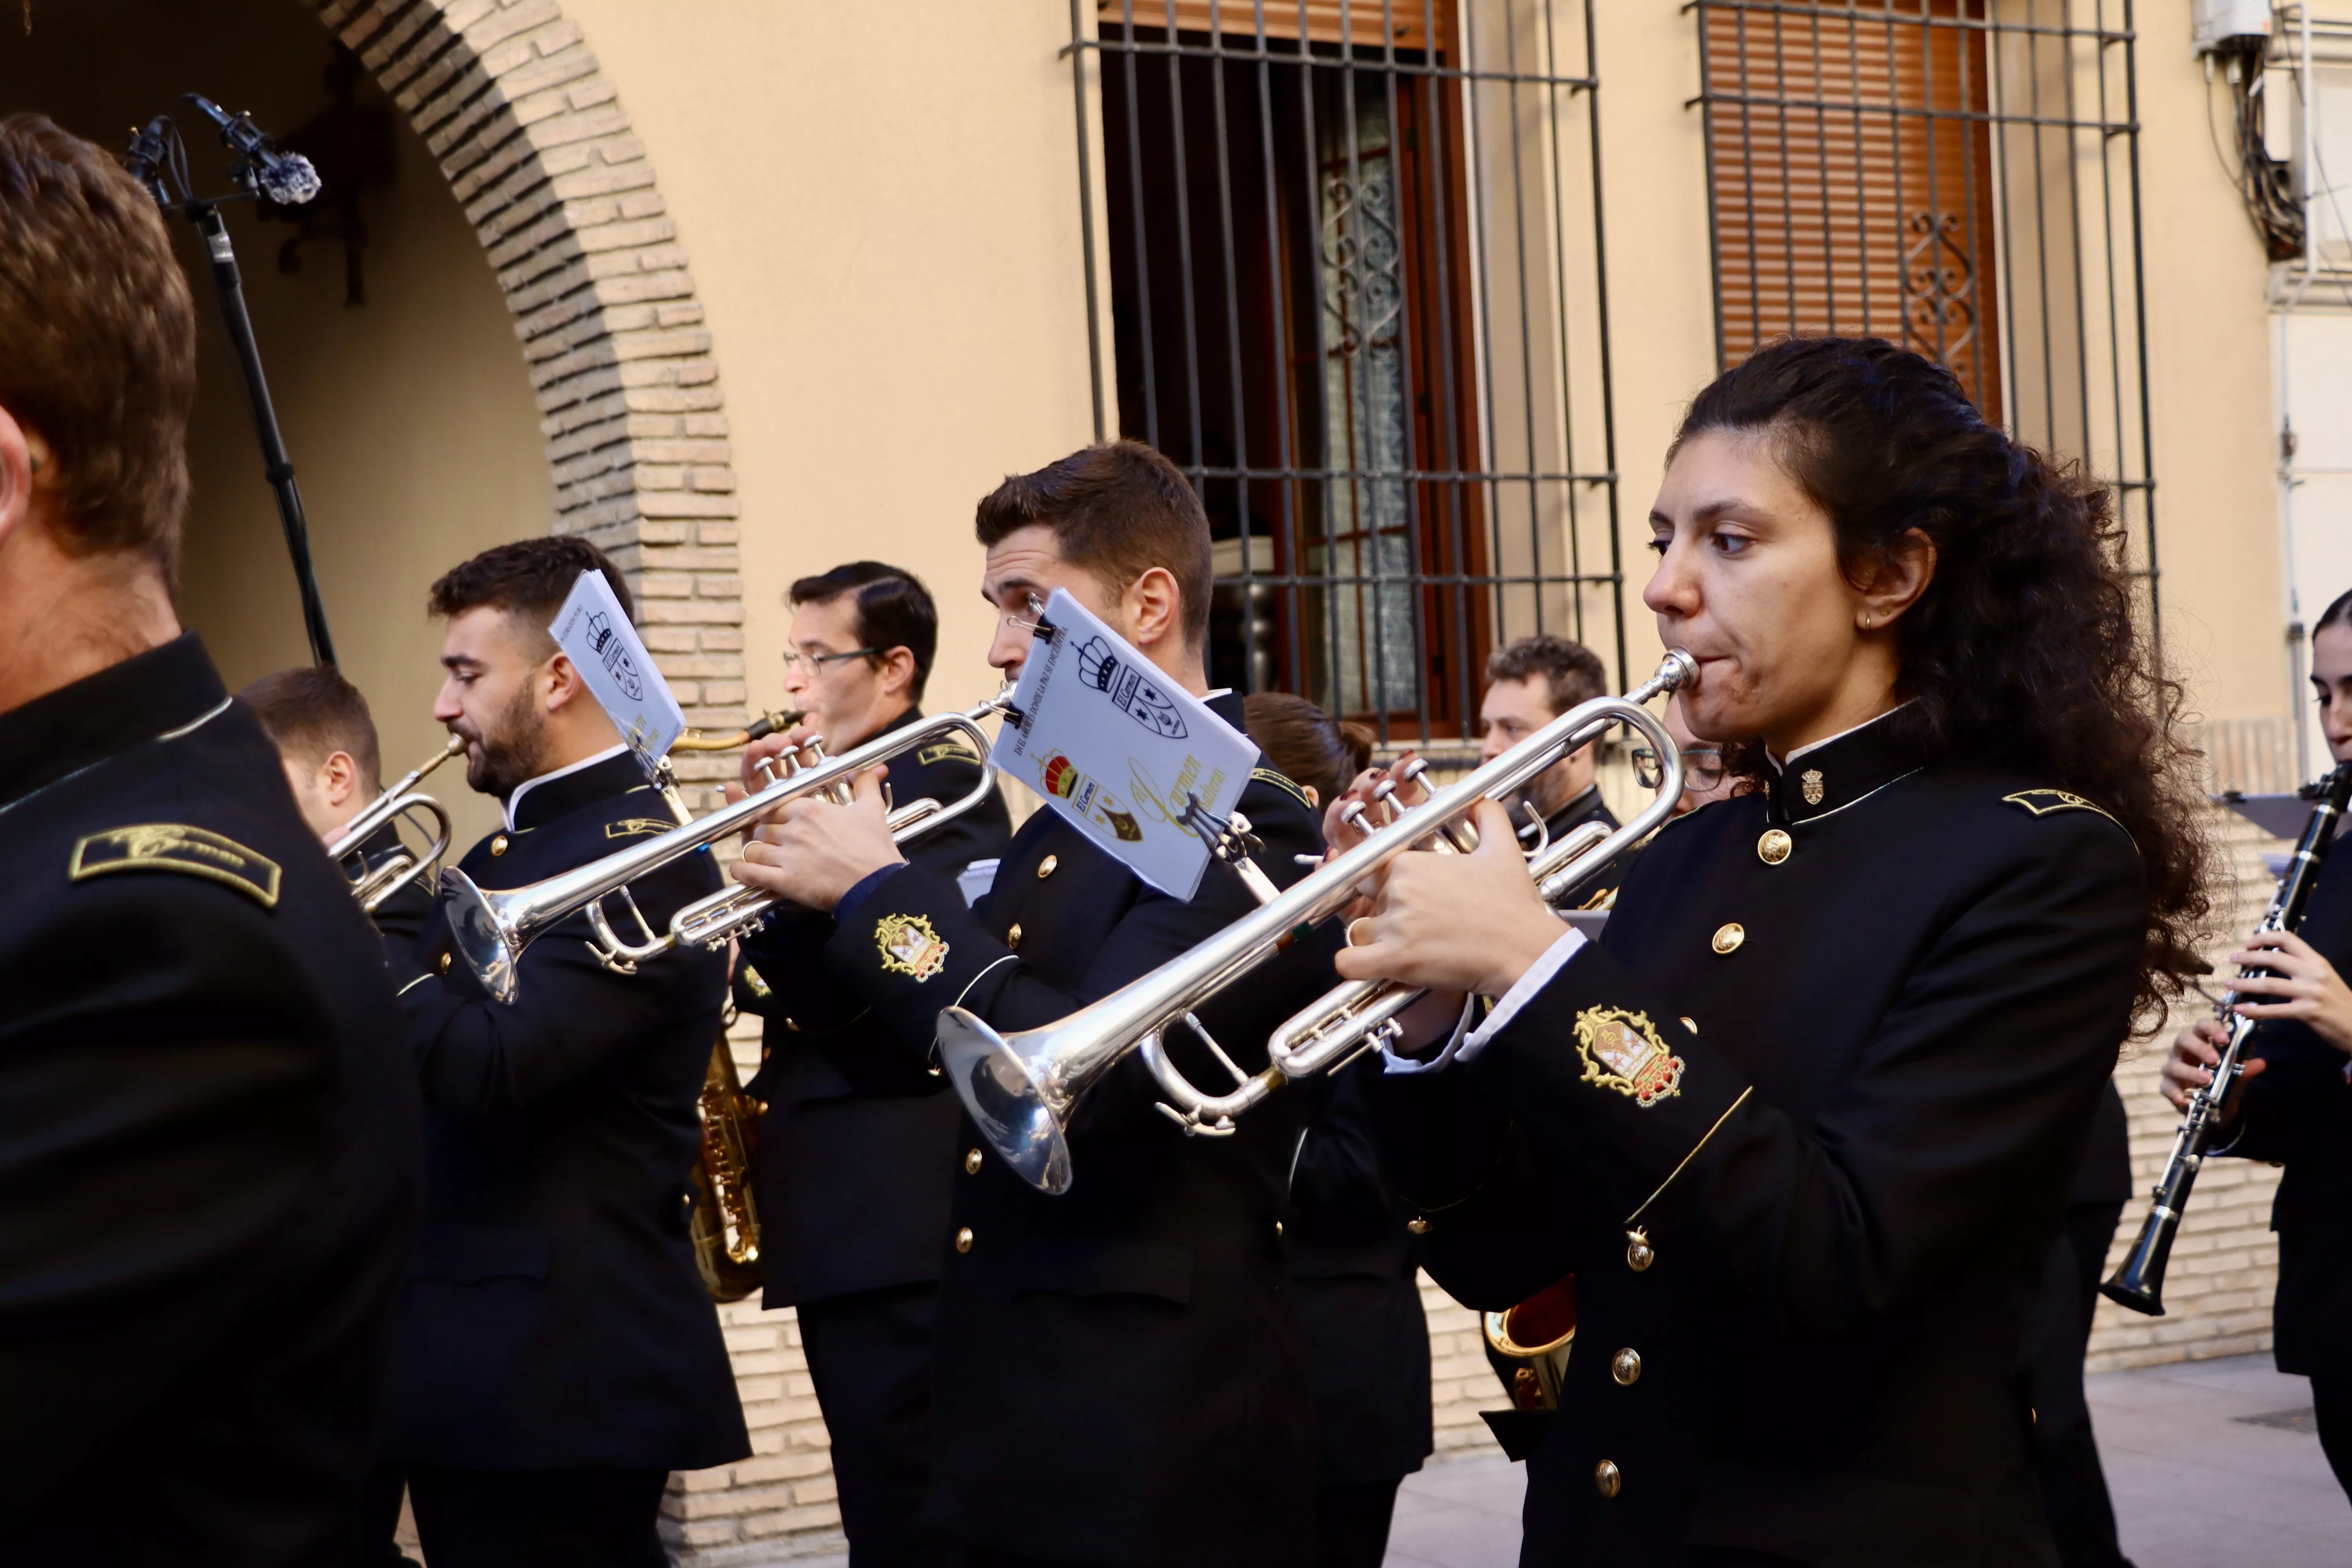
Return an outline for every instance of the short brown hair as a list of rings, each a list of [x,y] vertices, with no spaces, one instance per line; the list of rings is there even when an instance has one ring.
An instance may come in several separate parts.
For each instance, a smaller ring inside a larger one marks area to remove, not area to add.
[[[1599,658],[1583,645],[1549,634],[1534,634],[1517,640],[1491,655],[1485,672],[1489,684],[1541,676],[1547,682],[1549,706],[1555,717],[1579,704],[1601,695],[1608,689],[1605,670]]]
[[[433,616],[446,618],[485,605],[499,608],[546,632],[583,571],[602,571],[625,616],[635,624],[633,597],[618,568],[594,544],[576,535],[554,534],[525,539],[492,547],[444,574],[429,589],[428,609]]]
[[[1040,524],[1051,529],[1063,559],[1093,574],[1108,589],[1119,594],[1153,566],[1170,571],[1179,587],[1187,645],[1202,646],[1208,631],[1214,570],[1208,525],[1200,499],[1183,475],[1167,458],[1142,443],[1122,440],[1088,447],[1030,474],[1010,476],[977,505],[976,535],[985,548],[1023,528]]]
[[[1374,737],[1360,724],[1332,719],[1310,700],[1287,693],[1253,693],[1244,699],[1244,731],[1279,771],[1297,784],[1316,788],[1321,804],[1328,806],[1369,765]]]
[[[364,694],[331,666],[309,666],[286,669],[260,678],[236,693],[238,701],[253,711],[276,748],[313,767],[338,750],[352,757],[363,786],[372,791],[381,787],[379,740]]]
[[[195,392],[194,315],[190,291],[153,198],[106,153],[37,113],[0,118],[0,407],[45,437],[54,454],[66,551],[79,556],[124,551],[145,553],[174,582],[190,482],[185,437]]]

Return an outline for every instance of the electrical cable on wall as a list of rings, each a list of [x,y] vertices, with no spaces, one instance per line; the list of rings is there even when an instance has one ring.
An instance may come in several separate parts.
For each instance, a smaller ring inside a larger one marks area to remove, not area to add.
[[[2231,37],[2213,49],[2209,60],[2218,61],[2231,100],[2234,148],[2229,172],[2272,262],[2292,261],[2304,254],[2305,214],[2295,192],[2290,163],[2271,157],[2265,138],[2265,37]]]

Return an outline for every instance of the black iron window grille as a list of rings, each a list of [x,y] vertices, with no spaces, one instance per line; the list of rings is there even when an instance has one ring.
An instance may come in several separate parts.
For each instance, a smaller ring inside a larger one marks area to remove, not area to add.
[[[1095,426],[1156,446],[1192,478],[1212,520],[1219,571],[1211,648],[1212,679],[1245,689],[1289,689],[1374,725],[1383,744],[1473,735],[1486,655],[1504,641],[1539,629],[1569,635],[1625,666],[1590,0],[1071,0],[1088,317],[1099,331],[1107,291],[1112,353],[1096,343]],[[1093,175],[1100,159],[1101,243]]]
[[[1781,334],[1878,334],[1936,358],[1954,371],[1985,415],[2053,456],[2078,460],[2114,488],[2128,564],[2143,587],[2147,627],[2159,633],[2143,289],[2134,30],[2130,0],[1692,0],[1699,35],[1719,359],[1727,367]]]

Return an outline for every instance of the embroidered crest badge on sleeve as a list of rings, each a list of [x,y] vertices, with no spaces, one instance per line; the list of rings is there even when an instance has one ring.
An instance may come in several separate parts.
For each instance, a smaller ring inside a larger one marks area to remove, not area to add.
[[[884,972],[907,973],[919,984],[940,973],[950,951],[949,943],[940,938],[926,917],[893,914],[881,919],[875,931]]]
[[[162,870],[183,872],[220,882],[250,895],[265,908],[274,908],[279,895],[280,868],[277,863],[225,837],[202,828],[178,824],[148,824],[119,828],[82,837],[73,847],[68,871],[69,880],[77,882],[111,871]]]
[[[1584,1010],[1576,1016],[1575,1032],[1583,1066],[1583,1080],[1633,1098],[1645,1110],[1663,1099],[1677,1096],[1685,1062],[1670,1053],[1645,1014],[1597,1005]]]
[[[606,824],[604,830],[605,837],[609,840],[665,833],[678,825],[675,821],[647,817],[631,817]]]

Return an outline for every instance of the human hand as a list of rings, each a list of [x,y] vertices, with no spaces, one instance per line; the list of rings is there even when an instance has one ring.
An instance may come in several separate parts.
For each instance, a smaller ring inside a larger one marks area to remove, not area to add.
[[[2218,1019],[2209,1017],[2200,1019],[2177,1036],[2162,1071],[2162,1094],[2177,1109],[2185,1110],[2191,1093],[2212,1083],[2211,1068],[2219,1063],[2219,1049],[2228,1042],[2230,1029]],[[2242,1059],[2239,1077],[2242,1081],[2260,1075],[2268,1064],[2261,1058]]]
[[[745,845],[743,858],[733,869],[736,881],[820,912],[829,912],[851,889],[877,869],[905,863],[889,830],[882,784],[887,768],[877,766],[856,774],[851,802],[841,805],[814,793],[792,800],[768,815]],[[730,801],[743,798],[740,786],[729,786]]]
[[[1473,816],[1480,844],[1470,855],[1404,854],[1390,861],[1370,913],[1351,922],[1351,945],[1336,955],[1335,969],[1347,979],[1382,978],[1452,994],[1504,994],[1564,932],[1560,921],[1539,898],[1503,807],[1489,799],[1480,801]]]
[[[2258,931],[2248,939],[2245,949],[2230,954],[2231,963],[2245,967],[2258,966],[2269,973],[2241,976],[2232,986],[2240,994],[2280,998],[2270,1002],[2241,1002],[2234,1010],[2241,1016],[2260,1020],[2292,1019],[2306,1023],[2328,1046],[2352,1055],[2352,992],[2330,963],[2301,937],[2288,931]]]

